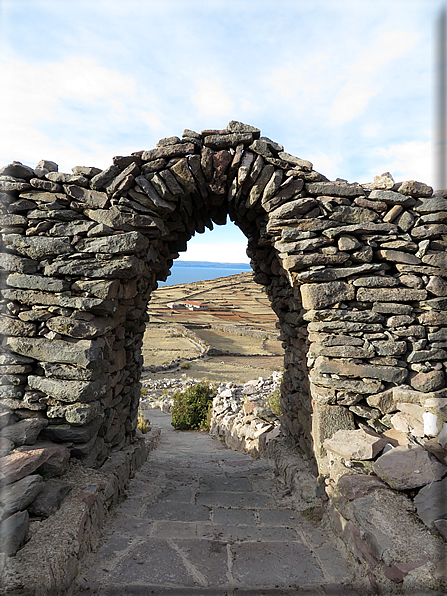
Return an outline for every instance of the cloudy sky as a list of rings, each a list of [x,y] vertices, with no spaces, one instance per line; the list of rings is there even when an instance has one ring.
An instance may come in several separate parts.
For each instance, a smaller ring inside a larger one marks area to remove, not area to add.
[[[313,162],[314,168],[332,179],[338,177],[362,183],[387,170],[398,180],[414,179],[435,185],[433,161],[435,130],[434,118],[435,22],[444,0],[159,0],[0,0],[0,56],[1,104],[0,166],[16,159],[34,167],[41,158],[57,161],[60,171],[69,172],[75,165],[109,166],[113,156],[154,147],[158,138],[181,134],[184,129],[223,128],[231,118],[260,127],[263,134],[284,145],[286,151]],[[183,258],[193,260],[222,260],[223,249],[228,261],[246,261],[244,239],[227,226],[194,238]]]

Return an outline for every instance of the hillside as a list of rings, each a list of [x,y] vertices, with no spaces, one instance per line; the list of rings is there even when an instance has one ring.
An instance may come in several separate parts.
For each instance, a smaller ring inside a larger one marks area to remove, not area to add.
[[[143,346],[144,368],[143,378],[177,376],[184,373],[188,377],[227,382],[232,381],[241,383],[260,376],[267,377],[275,370],[281,370],[283,363],[283,351],[276,327],[277,319],[261,286],[253,282],[251,272],[216,279],[159,288],[153,293],[148,309],[150,319],[145,333]],[[201,310],[189,310],[195,307]]]

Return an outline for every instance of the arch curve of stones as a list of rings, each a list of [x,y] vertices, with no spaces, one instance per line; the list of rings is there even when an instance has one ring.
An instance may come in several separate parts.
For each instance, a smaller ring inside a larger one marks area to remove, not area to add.
[[[2,244],[0,258],[2,277],[0,331],[2,335],[0,405],[2,467],[6,484],[46,467],[51,475],[51,462],[75,456],[91,467],[99,467],[110,453],[135,440],[142,363],[141,348],[150,296],[194,234],[225,223],[228,215],[246,236],[255,281],[263,285],[278,318],[285,354],[282,390],[282,425],[304,451],[315,456],[318,472],[326,473],[328,461],[323,442],[337,431],[368,425],[378,433],[393,427],[390,418],[397,413],[414,439],[446,437],[446,403],[445,370],[447,339],[447,192],[436,192],[421,182],[396,183],[386,174],[367,186],[341,180],[329,181],[307,161],[291,155],[252,126],[233,121],[224,130],[184,131],[183,136],[161,139],[155,149],[113,159],[113,164],[105,170],[76,166],[71,174],[60,173],[55,163],[42,161],[34,170],[17,162],[0,169]],[[424,414],[417,429],[399,408],[400,403],[411,404]],[[23,454],[40,452],[34,461]]]

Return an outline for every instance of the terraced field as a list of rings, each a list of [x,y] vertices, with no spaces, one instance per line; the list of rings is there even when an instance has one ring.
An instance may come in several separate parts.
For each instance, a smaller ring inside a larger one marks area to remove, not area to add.
[[[153,294],[148,310],[150,318],[144,338],[143,351],[145,371],[143,377],[178,376],[179,372],[191,378],[202,378],[217,381],[234,381],[240,383],[260,376],[267,377],[275,370],[281,370],[283,365],[283,351],[276,327],[277,319],[261,286],[254,283],[251,272],[210,280],[159,288]],[[178,305],[190,301],[202,303],[202,310],[190,310],[184,307],[168,307],[169,302]]]

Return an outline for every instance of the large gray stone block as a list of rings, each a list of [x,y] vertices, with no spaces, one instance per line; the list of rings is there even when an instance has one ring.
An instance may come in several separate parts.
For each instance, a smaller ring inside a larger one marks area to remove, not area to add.
[[[355,288],[350,284],[340,281],[334,281],[329,283],[309,284],[304,284],[300,286],[300,290],[302,299],[303,307],[308,310],[322,309],[342,301],[345,300],[351,300],[355,298]]]
[[[44,483],[42,477],[36,473],[31,475],[27,476],[8,486],[3,488],[0,494],[0,502],[3,508],[3,515],[2,520],[12,515],[18,511],[22,511],[28,508],[28,507],[44,487]]]
[[[99,379],[95,381],[83,381],[59,379],[53,379],[40,376],[30,375],[27,380],[30,388],[36,390],[41,391],[47,395],[63,402],[73,403],[76,402],[90,402],[96,400],[106,391],[107,383],[105,378]]]
[[[3,239],[6,247],[11,251],[16,252],[31,259],[40,260],[64,254],[74,253],[74,248],[69,244],[68,239],[50,238],[43,236],[29,237],[25,237],[18,234],[5,235]]]
[[[90,340],[80,340],[76,342],[68,342],[61,340],[49,340],[41,338],[17,338],[7,338],[7,345],[13,352],[33,358],[38,361],[61,363],[78,365],[84,368],[96,368],[101,364],[102,358],[102,350],[100,345],[96,341]]]
[[[14,514],[2,522],[0,526],[0,551],[9,556],[15,555],[24,541],[28,532],[29,526],[29,515],[27,511],[21,511]]]
[[[447,477],[442,480],[431,483],[423,487],[416,496],[414,500],[417,510],[418,515],[428,527],[433,528],[435,520],[443,519],[447,520]]]

